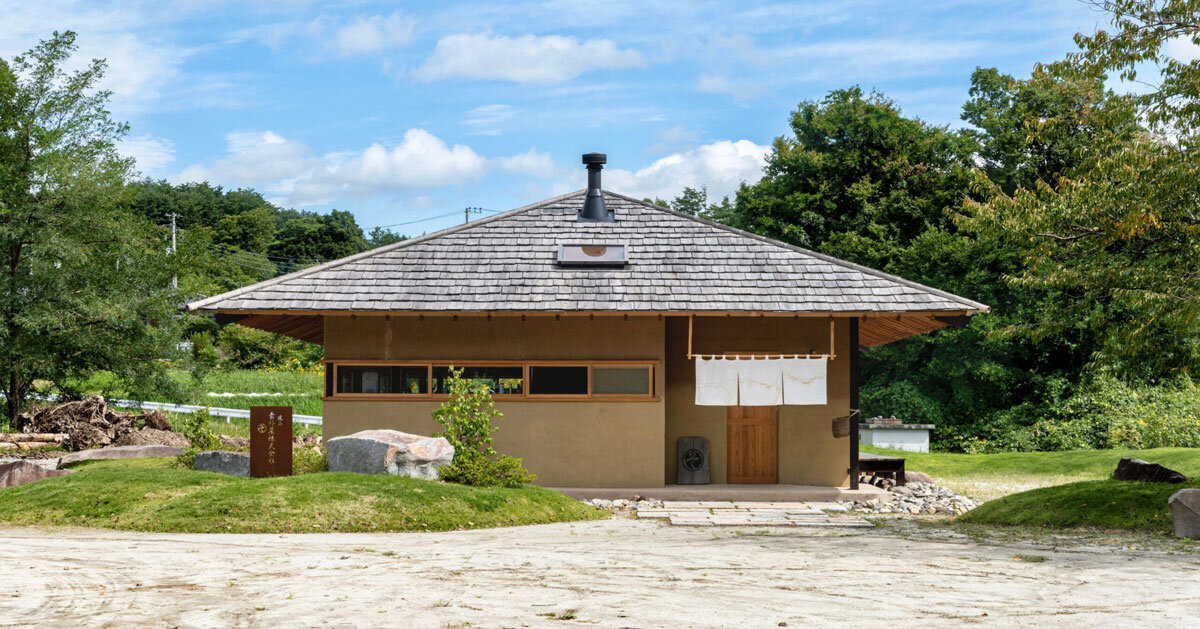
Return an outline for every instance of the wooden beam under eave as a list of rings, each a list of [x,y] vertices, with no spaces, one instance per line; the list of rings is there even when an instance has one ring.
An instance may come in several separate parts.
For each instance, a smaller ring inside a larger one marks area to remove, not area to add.
[[[890,318],[886,317],[866,318],[862,319],[860,331],[860,342],[863,347],[875,347],[891,343],[914,335],[928,333],[948,326],[934,317],[925,315],[901,315],[898,319],[894,316]]]
[[[240,325],[278,334],[317,344],[323,344],[324,317],[320,315],[289,315],[283,314],[273,315],[260,313],[246,317],[236,322]]]

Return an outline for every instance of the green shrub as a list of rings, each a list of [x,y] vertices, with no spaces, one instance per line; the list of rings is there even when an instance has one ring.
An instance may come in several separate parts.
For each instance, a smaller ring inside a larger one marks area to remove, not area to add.
[[[198,410],[191,414],[184,414],[178,415],[174,423],[175,430],[187,438],[193,450],[213,450],[221,448],[221,443],[216,432],[210,428],[211,416],[207,408]]]
[[[500,428],[493,423],[504,416],[495,409],[490,389],[486,384],[461,379],[462,370],[451,367],[448,381],[449,399],[433,412],[433,417],[445,429],[434,436],[445,437],[456,450],[452,463],[441,470],[442,479],[466,485],[515,487],[534,481],[537,477],[523,468],[521,459],[498,454],[491,445],[493,441],[492,434]]]
[[[316,449],[309,447],[293,449],[293,474],[297,475],[323,472],[327,472],[329,468],[327,455],[324,448]]]
[[[442,480],[472,486],[487,486],[516,487],[536,480],[536,476],[523,468],[522,459],[503,455],[493,458],[488,456],[474,455],[460,456],[456,453],[453,463],[441,470]]]
[[[1112,378],[1099,378],[1087,391],[1070,399],[1060,413],[1061,418],[1069,422],[1090,421],[1095,423],[1100,434],[1095,440],[1095,448],[1115,448],[1200,447],[1200,388],[1190,382],[1171,383],[1163,385],[1134,387]]]
[[[1130,385],[1109,377],[1099,377],[1081,390],[1057,403],[1051,405],[1044,417],[1029,425],[1010,429],[999,445],[998,451],[1052,451],[1123,448],[1200,447],[1200,388],[1189,382],[1172,383],[1154,386]]]
[[[301,365],[308,369],[321,362],[322,346],[259,330],[233,324],[223,327],[218,334],[215,342],[229,365],[244,369],[254,369],[292,365]]]
[[[185,469],[193,469],[195,458],[200,449],[192,447],[189,447],[176,457],[173,467]]]
[[[201,381],[219,365],[220,355],[215,345],[213,335],[208,332],[199,332],[191,336],[193,369],[191,374],[193,379],[197,383]]]

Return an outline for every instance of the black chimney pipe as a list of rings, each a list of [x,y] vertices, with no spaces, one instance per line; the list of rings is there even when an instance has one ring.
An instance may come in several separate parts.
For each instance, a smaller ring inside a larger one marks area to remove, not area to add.
[[[613,217],[607,210],[601,187],[601,171],[606,161],[606,155],[601,153],[589,153],[582,156],[582,163],[587,165],[588,175],[588,186],[584,206],[578,217],[579,221],[613,222]]]

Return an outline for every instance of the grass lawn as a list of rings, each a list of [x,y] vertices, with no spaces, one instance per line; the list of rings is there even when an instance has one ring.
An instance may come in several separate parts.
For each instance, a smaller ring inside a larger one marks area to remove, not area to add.
[[[217,370],[210,373],[199,383],[195,382],[189,372],[177,370],[170,372],[170,377],[192,392],[182,403],[215,407],[247,409],[251,406],[272,405],[293,407],[295,414],[322,415],[321,397],[323,389],[322,375],[315,373],[281,372],[266,372],[251,370]],[[100,393],[108,389],[113,397],[126,397],[120,390],[113,390],[114,380],[108,372],[98,372],[81,385],[88,393]],[[253,393],[273,395],[247,395]]]
[[[1173,493],[1187,487],[1200,488],[1200,481],[1194,480],[1182,484],[1129,482],[1109,479],[1076,482],[1030,490],[992,500],[956,519],[967,524],[1020,525],[1059,527],[1094,527],[1172,533],[1173,526],[1167,500]]]
[[[323,388],[322,376],[315,373],[275,372],[262,372],[250,370],[213,371],[199,385],[200,391],[193,395],[192,404],[204,404],[215,407],[247,409],[251,406],[292,406],[295,414],[322,415],[321,397]],[[257,396],[244,395],[250,393],[276,393],[284,395]],[[182,372],[179,377],[191,379],[190,375]],[[231,393],[243,395],[226,395]]]
[[[985,500],[1037,488],[1087,480],[1109,479],[1120,458],[1129,457],[1160,463],[1194,478],[1200,478],[1200,448],[1164,448],[1140,450],[1114,450],[980,454],[936,453],[914,453],[865,447],[861,448],[865,452],[905,457],[907,469],[928,473],[940,484],[974,498]]]
[[[559,493],[531,485],[516,489],[482,488],[380,475],[321,473],[271,479],[247,479],[171,467],[173,459],[145,459],[128,461],[97,461],[80,464],[75,474],[0,490],[0,523],[48,526],[82,526],[142,531],[205,533],[281,533],[387,531],[438,531],[599,519],[609,514]]]
[[[929,473],[939,484],[988,502],[955,520],[963,523],[1013,526],[1090,527],[1169,533],[1173,530],[1167,500],[1171,494],[1185,487],[1200,487],[1200,449],[1187,448],[983,454],[911,453],[863,447],[864,451],[906,457],[906,468]],[[1193,481],[1181,484],[1123,482],[1110,479],[1119,459],[1129,457],[1160,463],[1188,475]]]

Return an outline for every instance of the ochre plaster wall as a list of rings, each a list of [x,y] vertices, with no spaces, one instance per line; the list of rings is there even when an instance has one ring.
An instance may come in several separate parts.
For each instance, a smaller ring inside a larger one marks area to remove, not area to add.
[[[839,318],[836,322],[836,358],[828,364],[828,404],[823,406],[779,406],[778,479],[780,483],[831,486],[848,485],[849,438],[833,438],[831,420],[849,414],[849,319]],[[727,470],[726,407],[702,407],[694,405],[695,385],[694,363],[687,358],[688,321],[686,317],[668,317],[666,329],[666,427],[664,476],[669,485],[676,480],[676,443],[680,436],[703,436],[710,441],[711,483],[725,483]],[[693,349],[694,353],[720,353],[737,351],[803,353],[811,351],[826,353],[829,349],[829,319],[816,317],[698,317],[694,318]]]
[[[524,458],[526,467],[538,475],[538,485],[568,487],[656,487],[664,484],[663,468],[665,405],[661,402],[665,320],[657,317],[526,317],[466,317],[398,317],[358,316],[325,318],[325,357],[340,360],[658,360],[655,377],[658,400],[647,402],[496,402],[497,407],[504,415],[494,441],[497,451]],[[324,432],[327,438],[370,428],[388,428],[429,435],[439,429],[430,414],[440,403],[431,401],[354,401],[325,401],[324,406]]]

